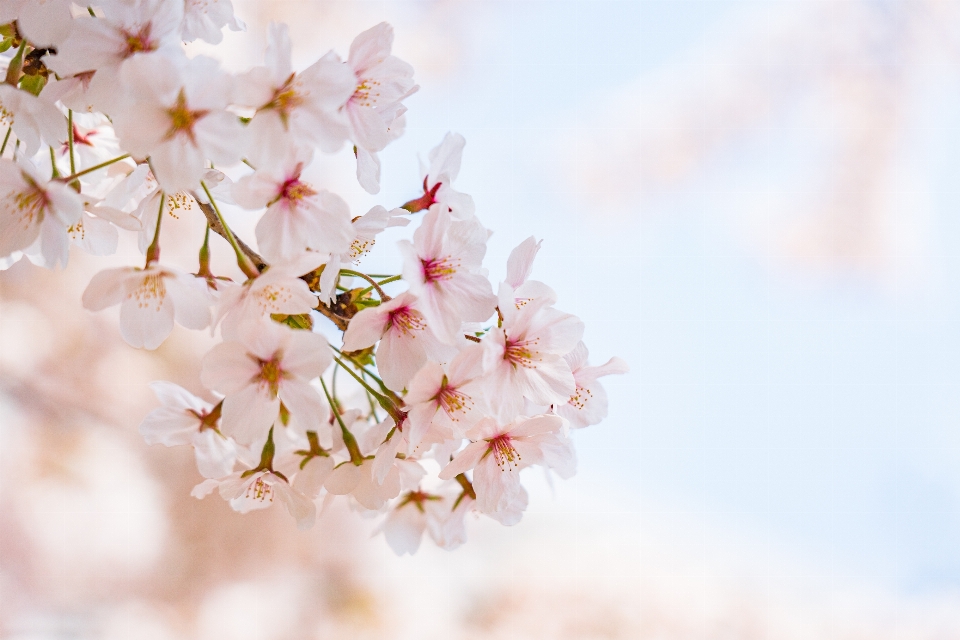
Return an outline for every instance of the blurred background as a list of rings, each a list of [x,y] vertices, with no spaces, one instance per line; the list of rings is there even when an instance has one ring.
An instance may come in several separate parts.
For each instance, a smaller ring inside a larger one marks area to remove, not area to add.
[[[334,509],[310,532],[299,532],[282,508],[240,516],[216,497],[197,502],[188,492],[199,479],[189,450],[146,446],[135,428],[156,402],[146,386],[151,379],[171,379],[199,393],[198,361],[212,339],[179,329],[156,353],[131,350],[118,336],[115,311],[93,315],[80,308],[80,295],[92,272],[133,261],[133,241],[109,261],[74,253],[68,270],[54,273],[20,264],[0,274],[0,634],[11,639],[274,640],[309,638],[763,639],[960,638],[960,155],[960,4],[950,0],[573,0],[299,1],[233,0],[249,32],[229,34],[221,48],[194,47],[238,71],[260,62],[269,20],[289,23],[299,69],[333,47],[345,55],[355,34],[385,19],[396,27],[395,53],[415,66],[421,91],[409,100],[407,133],[383,154],[384,188],[375,199],[359,190],[348,153],[323,159],[312,179],[347,197],[356,216],[375,203],[395,206],[418,194],[418,161],[451,129],[468,138],[458,189],[474,195],[481,220],[494,231],[485,265],[500,278],[510,249],[530,235],[545,239],[533,275],[558,289],[561,308],[583,317],[594,364],[618,354],[631,364],[631,374],[605,379],[612,411],[605,423],[575,433],[580,463],[576,478],[552,485],[530,470],[531,506],[522,523],[507,529],[487,519],[470,522],[470,543],[451,554],[425,544],[416,556],[397,558],[356,514]],[[164,226],[166,233],[196,233],[196,245],[165,248],[165,259],[192,270],[203,227],[198,212]],[[390,268],[399,259],[388,237],[364,266]],[[254,221],[233,211],[232,224],[250,239]],[[227,248],[213,247],[226,270]]]

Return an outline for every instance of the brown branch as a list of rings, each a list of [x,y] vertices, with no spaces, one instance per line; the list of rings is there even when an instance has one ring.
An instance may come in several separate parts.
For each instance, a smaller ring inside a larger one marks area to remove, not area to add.
[[[321,302],[315,309],[330,320],[342,331],[346,331],[349,321],[349,320],[335,314],[326,304]]]
[[[194,199],[202,210],[212,230],[225,239],[229,240],[224,229],[213,208],[209,203],[203,203],[194,195]],[[234,238],[241,250],[254,264],[259,271],[263,271],[268,266],[261,256],[254,251],[239,238],[234,233]]]

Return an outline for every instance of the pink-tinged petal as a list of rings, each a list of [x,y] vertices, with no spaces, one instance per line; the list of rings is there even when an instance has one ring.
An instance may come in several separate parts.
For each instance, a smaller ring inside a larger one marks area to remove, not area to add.
[[[165,282],[169,295],[175,305],[175,319],[180,325],[190,329],[199,330],[208,327],[211,321],[211,306],[213,302],[209,295],[205,282],[191,275],[182,275],[184,276],[165,278]]]
[[[299,330],[292,333],[282,356],[282,367],[285,372],[304,380],[309,380],[320,376],[332,363],[332,352],[325,338],[320,334]]]
[[[443,480],[449,480],[460,474],[477,467],[481,460],[489,449],[489,444],[484,441],[470,443],[459,453],[455,457],[443,470],[438,477]]]
[[[208,478],[223,478],[231,473],[236,460],[236,451],[234,443],[212,429],[206,429],[195,434],[193,441],[196,464],[201,475]]]
[[[541,246],[542,241],[538,242],[532,235],[514,249],[508,259],[506,283],[515,289],[528,280],[533,264],[534,260]]]
[[[247,148],[247,140],[248,132],[240,123],[235,114],[225,111],[215,111],[200,119],[194,126],[194,135],[198,146],[209,160],[219,165],[228,165],[239,161],[245,148]]]
[[[519,473],[513,466],[502,469],[497,465],[494,455],[490,455],[475,467],[472,483],[477,497],[477,505],[479,510],[488,514],[496,512],[509,503],[514,494],[521,489]]]
[[[348,462],[335,468],[323,484],[328,492],[334,495],[347,495],[354,491],[361,479],[363,473],[360,467]]]
[[[366,463],[360,468],[365,470],[360,482],[351,495],[365,508],[372,510],[381,510],[387,501],[398,496],[401,490],[400,474],[396,466],[391,466],[382,484],[376,482],[372,474],[372,466]]]
[[[279,481],[274,485],[274,489],[278,498],[283,502],[289,513],[293,516],[296,521],[298,529],[305,530],[312,527],[316,518],[316,507],[311,500],[291,487],[285,482]]]
[[[82,303],[85,308],[91,311],[100,311],[120,303],[127,297],[129,290],[128,282],[131,276],[137,271],[129,266],[113,269],[109,269],[96,273],[87,286],[82,296]]]
[[[443,178],[450,182],[456,179],[460,170],[462,155],[466,142],[462,135],[448,132],[441,143],[429,153],[430,166],[429,175],[430,180],[428,184],[434,184]]]
[[[377,194],[380,190],[380,184],[381,166],[379,158],[376,153],[371,152],[362,146],[357,146],[356,150],[357,164],[356,176],[359,183],[366,192],[372,194]]]
[[[213,479],[207,479],[195,486],[192,490],[190,495],[198,499],[202,499],[211,493],[220,486],[220,481]]]
[[[168,193],[194,190],[198,188],[204,168],[204,155],[201,150],[181,134],[160,144],[150,152],[151,165],[155,175],[162,188]]]
[[[448,374],[449,384],[457,388],[478,377],[482,374],[483,368],[484,346],[477,344],[469,344],[460,351],[460,352],[450,363],[448,370]]]
[[[383,150],[391,140],[391,136],[386,124],[378,110],[352,103],[347,104],[346,109],[357,147],[363,147],[373,152]]]
[[[380,340],[389,322],[389,309],[384,305],[363,309],[352,318],[343,338],[343,350],[348,352],[362,349],[372,346]]]
[[[325,418],[329,412],[324,402],[314,388],[307,383],[294,380],[283,380],[280,385],[279,396],[284,405],[290,411],[291,427],[295,428],[297,432],[304,434],[308,431],[316,431],[320,429]]]
[[[390,439],[379,446],[375,455],[372,465],[372,471],[373,477],[378,484],[382,485],[387,475],[394,464],[396,459],[396,455],[399,450],[402,438],[400,432],[394,432],[394,434]]]
[[[345,65],[335,53],[329,52],[305,69],[298,76],[298,80],[308,89],[310,97],[309,108],[304,110],[322,114],[335,112],[345,105],[356,89],[357,78],[348,65]]]
[[[268,26],[267,42],[268,42],[265,54],[265,64],[270,73],[271,79],[274,83],[282,83],[292,74],[292,46],[287,25],[283,23],[271,22]]]
[[[199,418],[182,408],[164,406],[154,410],[145,417],[139,427],[139,432],[147,444],[162,444],[166,446],[176,446],[190,444],[198,431],[200,426]]]
[[[392,27],[388,23],[383,22],[357,35],[351,45],[348,60],[350,66],[357,72],[362,72],[385,60],[390,54],[394,36]]]
[[[584,373],[589,371],[589,375],[595,379],[604,376],[618,374],[625,374],[629,372],[629,365],[622,359],[618,357],[613,357],[606,363],[594,368],[589,368]]]
[[[317,498],[326,480],[334,470],[334,461],[332,457],[328,456],[318,456],[310,459],[299,473],[298,473],[294,482],[294,488],[301,493],[312,499]]]
[[[120,312],[120,330],[123,337],[130,345],[138,348],[155,349],[163,342],[173,329],[175,312],[173,302],[167,294],[160,275],[156,274],[148,279],[141,280],[140,285],[133,290],[121,305]]]
[[[199,412],[210,409],[211,405],[191,393],[185,389],[171,382],[163,381],[154,381],[149,386],[163,406],[167,406],[185,409],[191,409]]]
[[[408,405],[416,405],[420,403],[429,403],[437,395],[440,390],[445,373],[442,364],[430,361],[424,364],[411,380],[408,386],[408,392],[404,399]]]
[[[409,412],[406,430],[406,437],[411,447],[416,447],[421,442],[428,431],[438,411],[437,406],[435,402],[425,402],[417,404],[412,404],[408,395],[404,398],[408,405],[413,405]]]
[[[67,226],[75,224],[81,220],[81,216],[83,212],[83,201],[77,193],[67,186],[62,184],[50,183],[46,188],[47,196],[50,200],[52,211],[62,224]]]
[[[280,400],[270,395],[268,390],[262,390],[257,386],[250,385],[225,397],[222,406],[222,432],[232,437],[240,444],[248,445],[265,441],[269,429],[279,416]]]
[[[585,343],[581,341],[569,352],[563,356],[566,361],[576,376],[578,370],[586,366],[588,362],[589,353]]]
[[[420,368],[427,360],[422,336],[408,335],[392,329],[385,334],[377,350],[377,366],[383,380],[387,387],[398,391],[403,389]]]
[[[263,208],[280,193],[281,187],[276,178],[264,171],[259,171],[244,177],[233,184],[231,188],[231,194],[236,203],[243,208],[254,210]]]
[[[571,439],[566,437],[558,436],[554,436],[540,444],[543,454],[543,464],[554,470],[562,479],[570,479],[576,472],[577,462],[576,453]]]
[[[269,208],[257,224],[255,231],[258,245],[265,258],[274,261],[292,258],[306,250],[310,239],[322,233],[318,221],[303,207],[291,207],[282,202],[277,202]]]
[[[529,500],[527,492],[522,485],[519,485],[516,491],[506,495],[501,500],[497,511],[485,513],[490,517],[505,526],[512,526],[518,524],[522,518],[524,512],[528,505]]]
[[[558,433],[562,427],[562,420],[557,416],[551,415],[538,416],[519,422],[507,431],[511,437],[524,437],[548,433]]]
[[[250,385],[255,378],[259,375],[260,367],[248,354],[246,349],[242,343],[235,341],[226,341],[215,346],[204,357],[201,364],[200,378],[205,387],[226,395],[233,394]]]
[[[66,267],[69,256],[69,249],[70,243],[66,228],[54,217],[45,217],[40,227],[40,247],[46,268],[52,268],[59,263],[62,267]]]
[[[426,528],[427,519],[414,504],[406,504],[390,512],[383,526],[384,537],[391,549],[399,556],[406,554],[414,554],[419,548],[423,534]]]

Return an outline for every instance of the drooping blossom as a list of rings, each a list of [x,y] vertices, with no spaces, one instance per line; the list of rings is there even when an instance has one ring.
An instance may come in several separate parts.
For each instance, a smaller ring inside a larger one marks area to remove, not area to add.
[[[162,404],[145,417],[138,430],[148,444],[162,444],[166,446],[189,445],[193,447],[198,470],[206,478],[223,478],[231,473],[237,458],[237,450],[233,441],[222,434],[218,428],[219,411],[215,411],[213,406],[179,386],[168,382],[155,382],[150,385]]]
[[[63,183],[44,179],[34,165],[28,159],[16,163],[6,159],[0,159],[0,257],[8,257],[16,251],[26,250],[39,240],[40,250],[47,265],[51,267],[58,263],[65,265],[68,258],[69,244],[68,229],[79,222],[83,211],[83,203],[80,196]]]
[[[411,212],[416,212],[428,209],[435,204],[445,205],[454,219],[461,220],[475,219],[475,207],[472,197],[453,189],[452,184],[459,174],[463,150],[466,142],[461,134],[447,133],[442,142],[429,153],[430,166],[423,171],[423,195],[405,204],[403,208]]]
[[[350,136],[355,144],[358,162],[358,181],[370,194],[379,192],[379,177],[380,165],[376,153],[384,148],[403,131],[405,108],[402,101],[418,89],[413,80],[413,68],[407,63],[392,55],[393,29],[388,23],[381,23],[357,36],[351,45],[347,64],[354,74],[354,85],[352,94],[347,101],[344,108],[350,127]]]
[[[391,509],[380,527],[389,546],[397,555],[414,554],[418,550],[425,531],[440,547],[449,548],[456,546],[455,539],[448,542],[444,526],[453,506],[454,499],[437,493],[423,491],[418,488],[400,495],[398,501]]]
[[[301,433],[317,430],[326,412],[325,405],[316,389],[309,383],[327,369],[332,361],[332,352],[322,335],[303,330],[293,330],[274,322],[264,322],[258,327],[252,327],[231,340],[216,345],[202,360],[201,380],[206,387],[223,395],[222,431],[242,444],[264,443],[271,426],[278,420]]]
[[[511,287],[502,286],[499,305],[503,318],[502,327],[493,329],[482,339],[485,348],[484,361],[489,394],[496,399],[497,412],[501,419],[507,419],[521,412],[525,398],[537,405],[549,405],[565,402],[575,393],[576,385],[570,366],[562,357],[576,346],[582,336],[585,325],[575,316],[561,312],[548,305],[549,300],[544,298],[534,300],[519,308],[515,305]]]
[[[120,303],[120,332],[127,343],[136,348],[156,349],[170,335],[175,322],[189,329],[204,329],[210,325],[212,300],[203,281],[190,274],[152,262],[144,268],[124,267],[104,270],[94,276],[83,293],[82,300],[84,307],[92,311],[100,311]]]
[[[466,435],[473,441],[444,468],[439,477],[447,480],[473,469],[473,485],[477,498],[477,509],[489,515],[507,516],[503,524],[514,524],[520,519],[516,507],[527,499],[520,482],[519,472],[528,466],[539,465],[555,469],[563,478],[573,474],[575,463],[571,449],[560,434],[562,420],[556,415],[542,415],[532,418],[520,417],[506,426],[500,426],[495,419],[487,418],[479,422]]]
[[[565,404],[557,404],[556,409],[557,414],[568,420],[574,429],[597,424],[607,417],[608,403],[606,391],[597,379],[607,375],[627,373],[629,369],[625,361],[617,357],[613,357],[601,366],[588,366],[588,348],[581,341],[572,351],[564,356],[565,361],[569,364],[577,386],[575,392]]]
[[[321,298],[329,302],[336,297],[336,286],[342,264],[353,262],[354,266],[358,266],[360,259],[371,251],[376,242],[376,237],[388,227],[405,226],[409,224],[409,219],[402,217],[403,211],[398,209],[388,210],[376,204],[368,213],[354,219],[351,224],[351,243],[348,250],[344,252],[333,252],[330,259],[320,278]]]
[[[269,262],[294,258],[307,251],[329,254],[341,254],[349,249],[354,238],[349,207],[343,199],[327,190],[317,189],[301,178],[305,166],[309,163],[312,153],[308,148],[295,149],[284,161],[271,165],[239,180],[234,186],[232,192],[237,204],[248,209],[268,208],[256,226],[256,236],[261,253]]]
[[[196,486],[190,495],[201,499],[217,488],[221,497],[229,502],[233,510],[243,513],[266,508],[272,505],[275,499],[279,499],[295,519],[299,529],[308,529],[313,526],[316,518],[316,508],[312,500],[292,487],[288,479],[274,471],[263,469],[250,474],[243,471],[238,471],[220,480],[208,480]]]
[[[360,350],[371,346],[380,341],[377,351],[377,366],[383,381],[392,389],[402,390],[416,372],[431,358],[439,360],[451,355],[453,351],[450,347],[439,342],[419,309],[418,300],[411,294],[406,292],[385,303],[361,310],[351,321],[344,335],[343,349],[348,352]]]
[[[329,53],[301,72],[294,72],[291,60],[291,45],[287,25],[271,23],[268,28],[268,44],[265,57],[265,66],[252,69],[240,78],[238,99],[240,103],[257,110],[248,127],[251,135],[250,158],[258,167],[267,167],[284,159],[291,144],[310,143],[327,152],[333,152],[340,148],[349,136],[348,122],[339,111],[356,90],[356,82],[350,68],[343,64],[335,54]]]
[[[398,243],[404,258],[403,277],[409,284],[411,293],[417,296],[421,312],[435,334],[444,342],[455,344],[461,337],[461,328],[464,322],[483,322],[493,314],[496,303],[489,281],[480,271],[489,232],[477,223],[452,220],[450,213],[438,205],[434,205],[425,216],[421,225],[414,234],[414,243],[403,240]]]

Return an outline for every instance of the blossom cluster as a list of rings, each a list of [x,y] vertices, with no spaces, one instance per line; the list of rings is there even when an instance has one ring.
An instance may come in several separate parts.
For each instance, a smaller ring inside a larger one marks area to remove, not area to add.
[[[183,44],[198,38],[217,45],[225,28],[244,30],[229,0],[103,0],[86,9],[66,0],[0,0],[0,34],[8,65],[0,93],[0,120],[8,127],[0,151],[0,267],[25,259],[50,268],[67,263],[71,244],[98,256],[116,253],[121,230],[137,234],[144,265],[107,269],[93,276],[81,299],[89,311],[120,305],[120,334],[133,347],[155,349],[177,325],[211,332],[222,340],[202,358],[200,378],[211,402],[167,381],[152,385],[161,404],[139,426],[147,443],[192,446],[202,481],[192,492],[199,499],[215,491],[240,513],[282,502],[301,527],[310,527],[320,509],[342,496],[356,509],[383,515],[381,530],[396,553],[415,552],[425,532],[440,547],[453,548],[466,541],[466,514],[480,513],[507,525],[518,523],[529,501],[519,472],[534,465],[567,479],[577,466],[569,430],[600,423],[608,405],[599,377],[627,371],[621,359],[590,367],[580,319],[556,308],[555,290],[529,277],[541,242],[528,238],[509,255],[505,281],[492,285],[482,264],[491,232],[480,223],[471,197],[454,189],[466,140],[450,133],[432,150],[415,198],[398,208],[375,207],[355,218],[344,199],[302,177],[316,155],[352,146],[358,183],[370,194],[379,192],[380,152],[404,131],[405,100],[417,90],[410,65],[391,54],[393,31],[385,22],[357,35],[345,60],[331,51],[302,71],[293,69],[287,27],[270,25],[264,64],[241,74],[228,74],[213,58],[187,56]],[[202,212],[208,228],[194,273],[161,261],[160,231],[164,218],[181,208]],[[403,261],[394,276],[356,271],[387,227],[417,227],[399,246]],[[254,249],[232,231],[220,211],[223,203],[257,216]],[[212,273],[210,231],[230,242],[241,276]],[[343,334],[341,344],[331,344],[319,330],[321,322]]]

